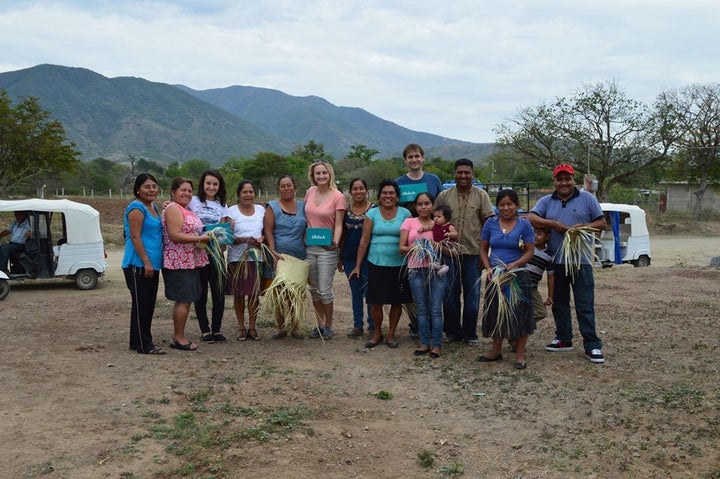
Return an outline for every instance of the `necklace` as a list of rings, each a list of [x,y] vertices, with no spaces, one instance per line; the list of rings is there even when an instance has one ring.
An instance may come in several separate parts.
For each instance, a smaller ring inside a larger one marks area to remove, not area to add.
[[[513,219],[510,224],[503,227],[502,221],[499,221],[499,226],[503,234],[507,234],[508,232],[512,230],[516,222],[516,219]]]

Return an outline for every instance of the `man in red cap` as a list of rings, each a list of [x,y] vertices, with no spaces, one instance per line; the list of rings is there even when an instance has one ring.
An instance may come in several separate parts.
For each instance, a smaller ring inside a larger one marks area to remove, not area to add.
[[[574,168],[567,162],[555,167],[553,174],[555,191],[550,195],[543,196],[527,216],[535,228],[551,228],[551,235],[549,245],[550,250],[555,252],[555,263],[562,266],[555,268],[555,286],[552,309],[556,327],[556,338],[544,348],[550,352],[569,351],[573,349],[572,342],[573,335],[570,302],[570,291],[572,290],[578,324],[584,343],[585,356],[593,363],[605,363],[602,353],[602,343],[596,332],[594,300],[594,277],[592,264],[582,264],[578,272],[573,277],[566,275],[564,266],[565,260],[560,247],[565,233],[570,227],[588,226],[600,230],[605,228],[606,222],[601,208],[596,198],[588,192],[578,190],[575,185]]]

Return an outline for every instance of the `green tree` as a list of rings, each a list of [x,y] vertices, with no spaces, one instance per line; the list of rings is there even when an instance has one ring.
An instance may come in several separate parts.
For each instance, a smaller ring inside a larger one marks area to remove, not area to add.
[[[242,168],[243,178],[252,180],[256,185],[256,187],[266,192],[275,192],[278,178],[283,175],[288,174],[295,178],[299,189],[307,185],[305,178],[307,167],[305,161],[297,158],[283,156],[275,153],[267,152],[259,152],[254,158],[243,163]]]
[[[325,160],[330,163],[334,163],[333,157],[324,151],[324,145],[321,143],[317,143],[313,140],[311,140],[304,145],[299,145],[291,152],[290,156],[296,158],[303,160],[305,164],[309,164],[314,161],[319,160]]]
[[[67,142],[63,125],[59,121],[51,119],[50,113],[42,109],[37,99],[32,97],[22,99],[14,108],[6,91],[0,89],[0,196],[12,191],[16,191],[24,184],[42,185],[46,180],[56,176],[63,171],[75,171],[80,163],[75,145]]]
[[[357,159],[361,161],[365,165],[369,165],[373,157],[379,153],[379,150],[365,146],[367,145],[359,144],[357,145],[352,145],[350,148],[350,152],[346,153],[345,159]]]
[[[193,183],[197,183],[197,182],[204,171],[212,168],[210,163],[208,161],[199,159],[191,159],[186,161],[182,163],[183,176],[193,181]]]
[[[615,184],[632,186],[645,169],[659,166],[668,160],[668,152],[673,143],[666,123],[667,117],[628,97],[615,80],[582,86],[571,98],[557,98],[555,102],[521,110],[513,119],[497,128],[498,143],[519,153],[525,162],[533,166],[550,169],[559,162],[572,162],[580,172],[588,169],[597,176],[598,183],[597,195],[601,199],[606,199],[609,191]]]
[[[698,187],[693,193],[695,197],[693,212],[696,218],[701,214],[704,195],[711,181],[720,180],[720,84],[691,85],[679,90],[674,90],[661,93],[656,101],[657,109],[667,117],[666,123],[671,131],[678,150],[672,170],[676,178],[697,183]]]

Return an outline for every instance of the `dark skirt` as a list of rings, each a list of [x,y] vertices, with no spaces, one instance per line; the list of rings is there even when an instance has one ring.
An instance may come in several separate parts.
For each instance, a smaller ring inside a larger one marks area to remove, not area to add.
[[[232,262],[228,264],[226,281],[225,286],[225,294],[237,297],[244,296],[250,296],[259,295],[261,284],[261,278],[258,277],[258,269],[254,261],[244,261],[242,262]]]
[[[408,282],[407,275],[407,271],[405,267],[391,267],[377,266],[368,262],[368,271],[367,304],[405,304],[413,302],[412,296]]]
[[[173,270],[164,268],[162,271],[165,290],[165,297],[169,300],[184,303],[192,303],[198,300],[201,294],[201,288],[200,273],[199,269],[187,269]]]
[[[516,273],[518,285],[520,289],[520,300],[516,306],[512,318],[504,324],[497,328],[498,308],[498,299],[497,295],[493,294],[491,299],[491,288],[488,287],[488,280],[485,284],[484,304],[482,318],[482,335],[486,338],[501,338],[515,339],[521,336],[531,334],[536,330],[536,323],[533,313],[533,289],[531,285],[529,273],[526,271],[519,271]]]

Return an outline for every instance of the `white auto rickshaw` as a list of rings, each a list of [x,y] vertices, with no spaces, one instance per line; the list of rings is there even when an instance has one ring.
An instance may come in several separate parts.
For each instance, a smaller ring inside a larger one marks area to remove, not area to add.
[[[4,212],[27,211],[31,225],[31,237],[26,240],[24,251],[10,258],[9,275],[0,272],[0,301],[9,295],[9,282],[33,279],[60,278],[73,280],[78,288],[84,290],[94,289],[98,283],[98,278],[104,274],[108,266],[106,253],[100,227],[99,212],[88,205],[67,200],[28,199],[0,201],[0,213]]]
[[[602,267],[610,267],[614,264],[630,263],[637,267],[645,267],[651,265],[651,254],[649,233],[646,222],[646,213],[639,207],[634,205],[605,203],[600,204],[604,213],[607,225],[600,235],[596,242],[596,252]]]

